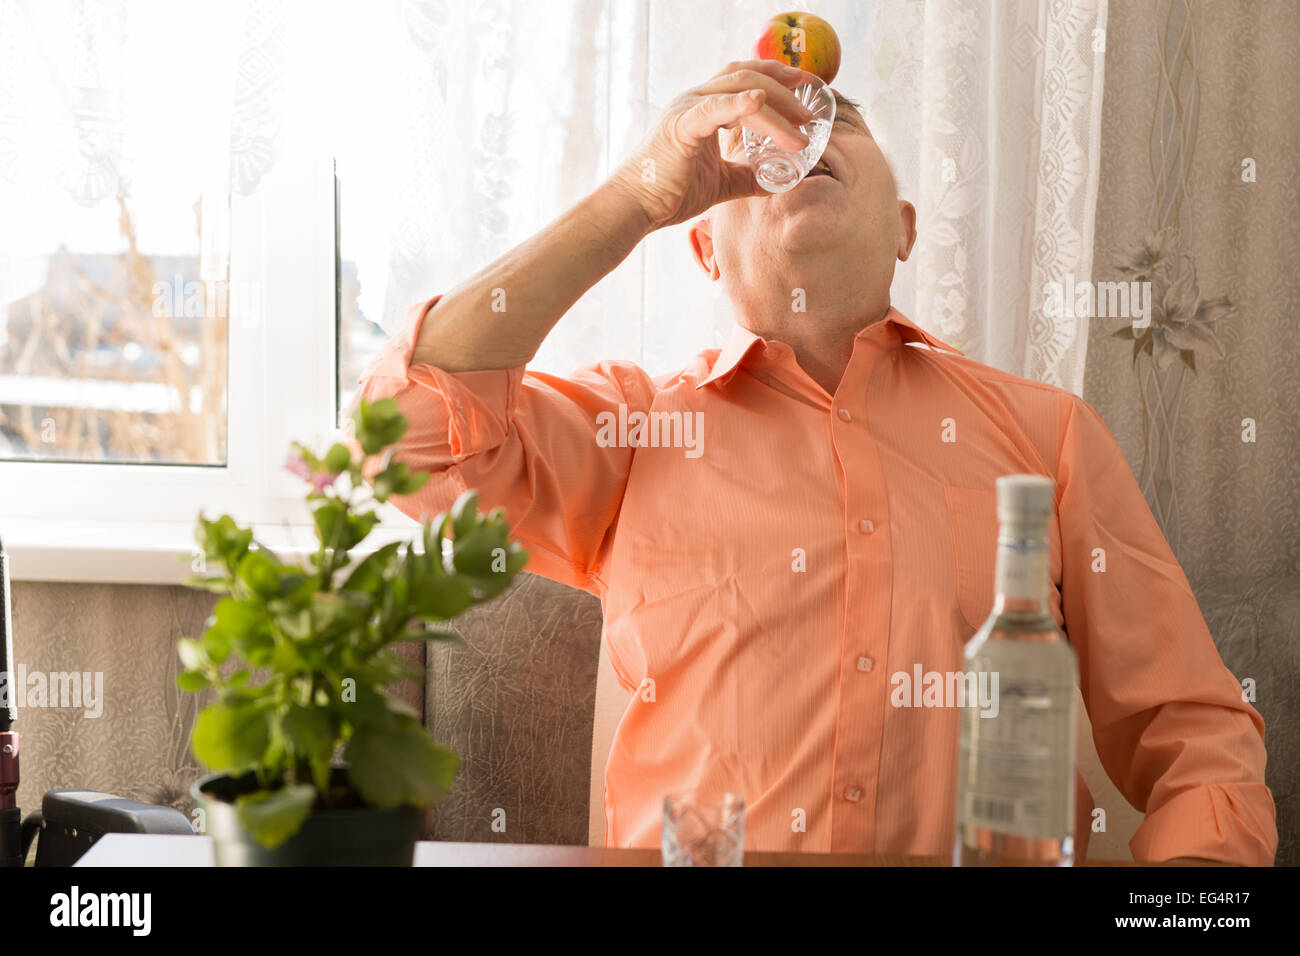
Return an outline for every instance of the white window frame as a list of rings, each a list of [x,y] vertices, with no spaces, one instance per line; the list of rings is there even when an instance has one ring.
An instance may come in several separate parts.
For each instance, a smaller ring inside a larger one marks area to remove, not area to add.
[[[311,136],[286,121],[280,154],[251,197],[231,197],[230,283],[254,283],[263,295],[230,295],[227,401],[227,460],[225,466],[208,466],[0,461],[0,532],[14,580],[177,584],[194,571],[196,521],[201,510],[210,518],[229,513],[241,525],[251,524],[259,541],[285,556],[314,552],[316,542],[304,496],[306,486],[283,467],[293,440],[322,451],[336,437],[337,361],[335,282],[335,198],[333,160]],[[409,535],[415,523],[389,504],[378,508],[382,521],[358,553]]]

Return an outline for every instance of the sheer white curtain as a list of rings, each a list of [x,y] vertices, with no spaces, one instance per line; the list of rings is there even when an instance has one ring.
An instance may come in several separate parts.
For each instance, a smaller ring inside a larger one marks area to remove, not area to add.
[[[286,0],[229,0],[220,4],[180,0],[0,0],[0,179],[30,192],[43,192],[90,208],[112,198],[167,188],[187,198],[210,188],[250,194],[273,163],[280,122]]]
[[[111,0],[47,3],[0,0],[0,175],[16,182],[53,174],[80,203],[112,194],[123,174],[139,189],[177,174],[213,175],[192,165],[217,155],[234,192],[248,192],[273,161],[284,108],[280,96],[286,42],[312,54],[287,68],[311,70],[322,144],[339,158],[345,244],[358,262],[363,312],[391,332],[410,304],[451,287],[538,229],[597,185],[623,157],[670,98],[748,52],[760,24],[775,11],[767,0],[386,0],[322,3],[246,0],[232,6]],[[834,24],[845,46],[838,88],[860,102],[920,220],[917,249],[895,278],[894,303],[911,318],[980,361],[1080,392],[1087,319],[1044,315],[1044,283],[1090,279],[1107,0],[894,0],[872,3],[809,0],[808,7]],[[727,301],[690,260],[684,225],[655,234],[579,303],[546,343],[535,364],[557,373],[606,358],[633,359],[656,373],[679,367],[702,348],[722,343],[732,320]],[[168,88],[192,98],[199,70],[208,74],[202,111],[192,99],[174,115],[186,126],[167,177],[131,165],[131,139],[175,135],[158,108],[131,112],[143,96],[165,105]],[[18,142],[21,103],[50,102],[63,121],[47,124],[49,143]],[[216,39],[233,30],[241,35],[234,64]],[[203,137],[229,137],[230,153],[194,146]],[[73,31],[39,28],[42,17],[75,23]],[[184,10],[186,30],[165,29]]]
[[[50,257],[63,247],[82,253],[117,252],[122,248],[122,209],[129,210],[135,237],[150,255],[190,255],[195,250],[195,202],[202,202],[201,277],[224,280],[228,261],[228,194],[251,195],[275,161],[280,127],[286,7],[284,0],[234,0],[220,4],[158,0],[0,0],[0,337],[4,334],[3,312],[7,304],[47,284]]]
[[[452,286],[537,229],[602,181],[671,97],[747,53],[760,25],[774,10],[763,0],[572,0],[466,3],[443,0],[396,0],[387,4],[343,5],[329,17],[341,180],[361,269],[363,309],[390,330],[410,303]],[[901,190],[919,209],[919,238],[914,258],[897,271],[893,301],[907,315],[978,360],[1080,392],[1087,319],[1043,315],[1044,282],[1089,278],[1096,185],[1106,0],[1011,0],[992,5],[972,0],[899,0],[867,4],[840,0],[806,4],[835,26],[845,45],[837,87],[861,103],[897,174]],[[684,225],[653,235],[624,265],[589,293],[551,335],[535,365],[558,373],[606,358],[631,359],[656,372],[678,368],[701,348],[722,343],[732,320],[727,301],[690,260]]]

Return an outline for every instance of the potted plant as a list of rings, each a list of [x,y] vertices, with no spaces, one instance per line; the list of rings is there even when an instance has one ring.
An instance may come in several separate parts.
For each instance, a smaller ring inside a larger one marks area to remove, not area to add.
[[[215,691],[215,697],[197,716],[191,740],[194,755],[213,772],[195,783],[191,792],[204,811],[206,832],[214,838],[217,865],[409,865],[428,810],[445,794],[459,765],[457,755],[433,741],[415,712],[384,688],[397,681],[421,679],[423,669],[393,652],[398,641],[459,641],[457,635],[429,628],[501,593],[527,561],[527,553],[510,540],[502,510],[481,516],[473,491],[462,495],[450,512],[422,521],[419,539],[385,544],[355,563],[348,558],[379,521],[367,504],[418,490],[429,476],[412,474],[391,449],[408,426],[394,401],[360,402],[352,423],[361,457],[337,442],[320,458],[296,443],[288,466],[310,484],[306,496],[319,546],[306,565],[284,561],[226,514],[212,521],[200,514],[196,536],[204,557],[202,573],[185,583],[222,594],[200,639],[181,639],[179,687],[190,692]],[[373,456],[383,455],[368,487],[362,470]]]

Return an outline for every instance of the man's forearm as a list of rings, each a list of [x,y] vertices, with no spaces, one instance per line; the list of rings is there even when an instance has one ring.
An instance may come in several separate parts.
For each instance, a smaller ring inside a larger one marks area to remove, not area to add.
[[[648,216],[632,196],[607,182],[542,231],[443,296],[425,317],[410,361],[424,363],[452,372],[516,367],[531,361],[548,332],[585,292],[622,262],[651,230]]]

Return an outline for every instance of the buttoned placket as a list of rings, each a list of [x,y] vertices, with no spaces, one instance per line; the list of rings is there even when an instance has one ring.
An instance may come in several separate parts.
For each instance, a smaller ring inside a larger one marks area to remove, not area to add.
[[[877,448],[868,426],[869,384],[878,362],[897,347],[891,329],[882,322],[857,335],[850,361],[831,401],[831,440],[839,468],[845,545],[845,585],[839,637],[838,698],[830,788],[830,851],[873,851],[876,837],[875,809],[886,691],[885,675],[873,665],[887,655],[892,591],[892,569],[886,487]]]

